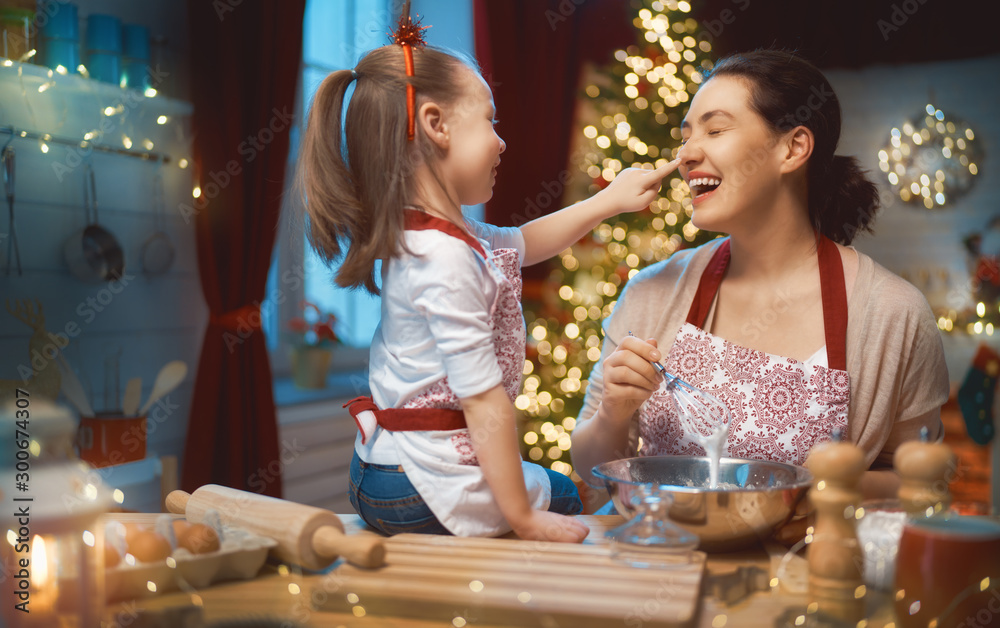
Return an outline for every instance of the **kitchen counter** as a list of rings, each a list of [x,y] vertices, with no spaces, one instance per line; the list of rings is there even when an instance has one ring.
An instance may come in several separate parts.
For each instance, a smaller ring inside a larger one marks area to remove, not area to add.
[[[468,608],[462,617],[422,619],[411,605],[400,602],[390,616],[385,609],[370,613],[360,604],[353,607],[351,613],[315,610],[315,601],[320,606],[330,597],[350,594],[337,572],[305,573],[296,568],[269,564],[252,580],[220,583],[197,591],[167,593],[141,600],[112,603],[108,608],[109,614],[121,613],[119,625],[142,625],[135,620],[140,611],[153,612],[179,606],[200,605],[207,624],[225,621],[227,626],[243,625],[253,619],[290,620],[298,624],[275,622],[273,626],[368,627],[428,628],[432,626],[484,626],[498,628],[505,624],[491,623],[488,610]],[[795,618],[805,612],[808,601],[805,594],[787,591],[775,578],[785,548],[777,546],[769,553],[763,547],[736,553],[708,555],[698,603],[693,620],[684,625],[716,628],[784,625],[783,618],[795,626]],[[894,621],[891,602],[887,595],[870,592],[868,596],[868,628],[876,628]],[[591,516],[580,517],[592,530],[584,544],[599,546],[605,544],[604,532],[623,523],[620,516]],[[620,622],[622,626],[651,626],[656,624],[659,601],[651,596]],[[804,561],[796,558],[787,565],[784,574],[793,590],[799,590],[804,583]],[[756,573],[751,579],[764,584],[767,590],[753,592],[741,598],[739,591],[746,580],[739,577],[740,573]],[[349,533],[365,529],[364,523],[355,515],[340,515]],[[539,615],[536,625],[546,628],[568,625]],[[727,596],[736,601],[727,605],[721,598]],[[387,559],[392,562],[392,550],[390,546]]]

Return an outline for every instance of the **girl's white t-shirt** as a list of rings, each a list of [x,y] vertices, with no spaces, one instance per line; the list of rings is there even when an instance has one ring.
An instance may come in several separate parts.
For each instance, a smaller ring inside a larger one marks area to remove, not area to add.
[[[457,397],[464,398],[484,392],[503,383],[493,341],[491,310],[499,289],[494,275],[466,242],[435,229],[404,231],[405,251],[382,266],[381,322],[372,341],[369,380],[373,400],[380,409],[397,408],[447,377],[447,384]],[[442,445],[442,434],[430,432],[389,432],[378,427],[364,445],[359,434],[354,445],[360,459],[371,464],[402,465],[408,476],[440,521],[454,534],[468,536],[500,534],[510,529],[497,510],[478,466],[454,465],[439,477],[431,470],[434,449]],[[523,263],[525,246],[521,231],[467,220],[468,230],[481,242],[487,253],[500,248],[515,249]],[[547,509],[552,489],[543,468],[527,463],[522,464],[533,508]],[[478,502],[476,521],[454,513],[456,505],[465,507]]]

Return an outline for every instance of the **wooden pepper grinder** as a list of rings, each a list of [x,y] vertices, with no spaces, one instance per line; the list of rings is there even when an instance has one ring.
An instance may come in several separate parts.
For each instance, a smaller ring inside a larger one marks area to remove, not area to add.
[[[806,464],[813,476],[813,486],[808,496],[816,510],[816,521],[812,541],[808,549],[809,591],[810,601],[817,604],[819,613],[849,622],[856,622],[864,618],[865,594],[862,570],[864,562],[863,552],[856,534],[856,509],[862,498],[858,485],[865,468],[864,457],[860,449],[852,443],[839,442],[839,434],[834,434],[835,440],[817,445],[810,454]]]
[[[948,485],[955,473],[957,466],[956,457],[950,448],[942,442],[929,443],[927,427],[921,430],[921,441],[906,441],[898,447],[893,457],[894,467],[901,480],[898,497],[908,515],[912,517],[928,517],[947,511],[951,503],[951,496]]]

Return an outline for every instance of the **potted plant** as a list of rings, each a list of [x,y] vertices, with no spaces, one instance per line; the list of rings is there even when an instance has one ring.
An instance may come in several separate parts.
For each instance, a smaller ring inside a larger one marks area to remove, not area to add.
[[[304,311],[303,316],[290,319],[287,324],[292,336],[290,356],[293,380],[296,387],[308,389],[320,389],[325,387],[327,374],[332,360],[334,346],[340,342],[335,330],[337,320],[334,314],[322,312],[316,305],[304,300],[301,306]]]

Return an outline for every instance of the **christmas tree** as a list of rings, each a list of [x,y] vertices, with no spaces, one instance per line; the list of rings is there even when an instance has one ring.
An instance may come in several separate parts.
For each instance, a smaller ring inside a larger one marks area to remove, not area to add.
[[[524,416],[523,446],[526,457],[572,477],[569,439],[582,403],[590,370],[600,357],[603,338],[601,323],[610,313],[625,283],[644,266],[665,259],[678,249],[705,241],[709,236],[690,223],[692,208],[688,186],[676,175],[664,181],[660,195],[647,212],[621,215],[597,227],[591,237],[564,251],[548,280],[546,301],[526,306],[528,349],[522,393],[514,403]],[[585,81],[580,141],[573,155],[580,175],[567,188],[566,204],[586,198],[608,185],[619,171],[630,166],[655,168],[673,159],[680,144],[680,124],[691,98],[712,67],[710,38],[689,15],[692,7],[683,0],[634,0],[637,43],[615,53],[615,61],[605,68],[592,71]]]

